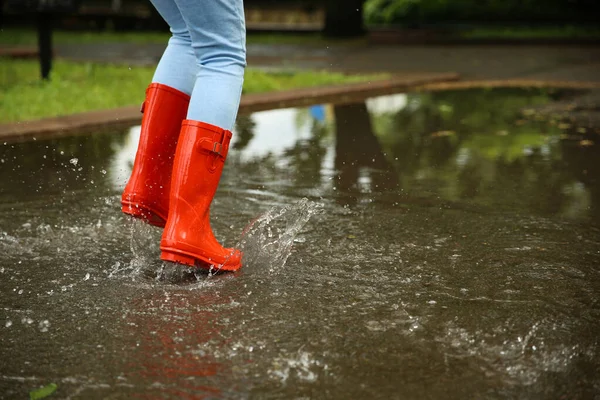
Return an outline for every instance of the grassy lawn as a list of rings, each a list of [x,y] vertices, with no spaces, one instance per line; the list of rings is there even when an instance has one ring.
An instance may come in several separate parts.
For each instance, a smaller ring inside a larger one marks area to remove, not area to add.
[[[554,27],[551,26],[547,27],[480,27],[471,29],[467,29],[460,33],[460,37],[474,39],[532,39],[557,38],[567,39],[590,38],[600,38],[600,28],[595,27],[575,26],[564,26]]]
[[[53,43],[58,44],[116,43],[122,42],[146,44],[165,44],[171,35],[167,32],[116,32],[112,31],[98,32],[73,32],[56,30],[53,34]],[[306,33],[302,34],[286,33],[250,33],[247,37],[247,44],[285,44],[308,45],[325,45],[334,43],[343,44],[357,44],[366,43],[366,38],[350,39],[331,39],[322,37],[319,33]],[[0,30],[0,46],[37,46],[37,41],[35,29],[23,29],[7,28]]]
[[[65,115],[81,112],[140,104],[143,100],[145,90],[153,75],[154,67],[144,67],[90,63],[79,63],[61,60],[55,60],[50,81],[41,81],[39,77],[39,63],[35,60],[0,59],[0,123],[29,120],[46,117]],[[388,76],[383,74],[359,75],[348,75],[323,71],[268,72],[252,69],[247,69],[243,93],[257,93],[313,86],[328,85],[383,79]]]
[[[70,44],[74,43],[78,44],[95,43],[125,42],[142,44],[151,43],[165,44],[171,35],[167,32],[113,32],[109,31],[105,32],[92,32],[80,31],[74,32],[57,30],[53,32],[53,42],[56,44]],[[0,29],[0,45],[19,46],[33,46],[37,45],[37,38],[35,29],[25,29],[7,28],[5,29]]]

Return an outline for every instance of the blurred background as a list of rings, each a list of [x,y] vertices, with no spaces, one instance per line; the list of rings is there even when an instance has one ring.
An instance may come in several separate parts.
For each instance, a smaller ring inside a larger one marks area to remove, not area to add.
[[[395,28],[427,30],[429,34],[442,31],[464,37],[497,37],[511,35],[524,36],[587,36],[598,32],[597,21],[598,3],[592,0],[550,0],[541,2],[534,0],[490,0],[486,1],[466,0],[449,1],[445,0],[328,0],[324,1],[308,0],[245,0],[248,32],[278,31],[309,32],[321,32],[328,36],[356,36],[387,28]],[[47,13],[66,13],[56,18],[56,26],[62,29],[103,31],[166,30],[166,26],[149,1],[139,0],[57,0],[49,1],[27,0],[2,0],[2,28],[31,26],[34,20],[32,11],[41,11]],[[524,32],[525,28],[536,32]]]

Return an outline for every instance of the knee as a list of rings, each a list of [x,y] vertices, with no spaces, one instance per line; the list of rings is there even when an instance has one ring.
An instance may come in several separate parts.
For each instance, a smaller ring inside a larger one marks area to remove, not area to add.
[[[176,29],[171,29],[172,36],[169,40],[169,44],[172,45],[191,47],[192,43],[191,37],[189,31],[186,29],[182,29],[174,30]]]
[[[198,64],[205,67],[212,67],[226,70],[229,72],[236,71],[243,74],[245,68],[247,64],[246,59],[246,51],[244,43],[233,43],[226,41],[222,42],[216,42],[211,46],[200,46],[200,48],[195,48],[196,52]]]

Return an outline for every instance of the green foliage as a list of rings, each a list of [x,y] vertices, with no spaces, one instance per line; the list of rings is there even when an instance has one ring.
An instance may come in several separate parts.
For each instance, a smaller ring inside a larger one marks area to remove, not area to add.
[[[364,7],[364,17],[367,24],[390,24],[406,20],[417,20],[419,12],[419,0],[401,0],[397,1],[391,0],[367,0]]]
[[[0,122],[21,121],[45,117],[65,115],[81,112],[140,104],[143,100],[145,89],[153,77],[154,67],[147,67],[90,63],[80,63],[58,60],[54,64],[50,81],[41,81],[39,77],[39,64],[34,60],[0,59]],[[256,93],[312,86],[327,85],[381,79],[387,75],[347,75],[322,71],[266,72],[253,69],[247,69],[243,93]]]

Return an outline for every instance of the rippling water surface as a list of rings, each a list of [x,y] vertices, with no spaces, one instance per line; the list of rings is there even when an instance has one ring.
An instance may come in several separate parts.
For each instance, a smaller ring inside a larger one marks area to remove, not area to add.
[[[236,274],[207,274],[159,261],[160,230],[128,219],[120,213],[119,200],[134,157],[139,129],[19,143],[0,143],[0,398],[25,398],[32,390],[55,382],[57,398],[403,398],[589,399],[600,395],[600,147],[597,127],[544,115],[542,107],[577,94],[520,90],[494,90],[393,95],[357,104],[278,110],[239,117],[231,153],[212,210],[213,228],[221,241],[244,248],[246,266]]]

